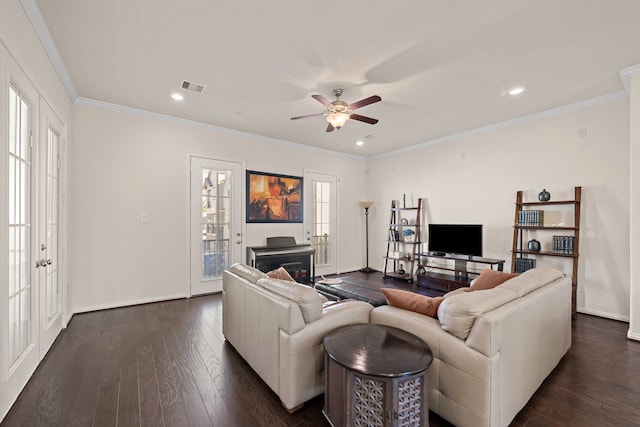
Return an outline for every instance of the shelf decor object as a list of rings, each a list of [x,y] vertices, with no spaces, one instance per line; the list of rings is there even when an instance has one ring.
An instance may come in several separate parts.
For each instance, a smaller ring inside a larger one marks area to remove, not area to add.
[[[541,202],[548,202],[550,199],[550,193],[545,189],[543,189],[538,195],[538,200]]]
[[[549,192],[545,189],[537,195],[539,201],[529,202],[523,201],[523,191],[517,191],[516,195],[511,267],[512,272],[523,272],[531,268],[535,268],[537,259],[540,267],[540,257],[560,257],[569,259],[571,263],[572,291],[572,317],[576,319],[576,302],[577,294],[581,201],[581,187],[575,186],[573,199],[567,200],[551,201]],[[562,222],[557,225],[547,225],[543,219],[550,218],[554,207],[567,207],[573,210],[573,224],[568,225]],[[542,242],[532,239],[527,240],[533,231]],[[553,233],[560,231],[568,234],[560,235]],[[547,216],[542,215],[546,210]]]
[[[536,252],[540,251],[541,247],[539,240],[533,239],[529,241],[527,246],[529,251]]]
[[[378,271],[374,269],[369,266],[369,226],[368,224],[369,208],[375,204],[371,201],[362,201],[358,203],[365,211],[365,225],[366,247],[366,266],[359,271],[361,272],[370,273]]]

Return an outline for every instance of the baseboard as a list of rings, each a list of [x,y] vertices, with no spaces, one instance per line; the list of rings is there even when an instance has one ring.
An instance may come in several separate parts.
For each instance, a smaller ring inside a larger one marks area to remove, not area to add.
[[[640,334],[628,332],[627,337],[628,339],[637,340],[635,341],[640,341]]]
[[[146,298],[133,300],[116,302],[115,303],[103,304],[92,306],[82,307],[74,309],[73,314],[77,314],[108,309],[125,307],[130,306],[151,303],[170,300],[186,298],[188,296],[185,294],[175,294],[173,295],[159,296],[150,298]]]
[[[71,313],[66,313],[66,315],[64,321],[64,328],[68,327],[67,326],[71,320],[74,314],[74,312],[69,312]]]
[[[628,316],[623,316],[606,312],[596,310],[592,310],[583,308],[578,308],[577,312],[590,315],[601,317],[624,322],[629,323],[630,319]]]

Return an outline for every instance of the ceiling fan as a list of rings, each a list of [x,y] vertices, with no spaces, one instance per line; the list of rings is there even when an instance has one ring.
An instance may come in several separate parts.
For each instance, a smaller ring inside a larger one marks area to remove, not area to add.
[[[351,119],[374,125],[373,124],[379,123],[377,119],[372,118],[353,113],[356,109],[378,102],[382,100],[380,96],[375,95],[350,104],[339,99],[343,92],[343,89],[334,89],[333,93],[337,100],[331,102],[321,95],[312,95],[310,96],[327,107],[327,112],[293,117],[290,120],[295,120],[305,118],[324,115],[328,123],[326,132],[331,132],[335,129],[339,129],[345,124],[348,119]]]

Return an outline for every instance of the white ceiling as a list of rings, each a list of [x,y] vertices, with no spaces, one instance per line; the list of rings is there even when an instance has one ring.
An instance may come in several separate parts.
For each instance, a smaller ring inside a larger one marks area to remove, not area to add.
[[[364,156],[371,156],[622,91],[620,70],[640,63],[640,0],[541,0],[441,1],[429,0],[222,1],[216,0],[35,0],[79,97],[145,110],[269,137]],[[357,113],[381,120],[375,126],[351,120],[338,132],[327,133],[323,116],[293,121],[289,117],[323,112],[324,107],[309,96],[318,93],[333,101],[332,88],[344,88],[343,100],[350,103],[377,93],[383,101],[359,109]],[[172,101],[169,94],[179,90],[183,79],[206,85],[204,95],[185,91],[183,102]],[[524,85],[528,90],[518,97],[504,94],[513,85]],[[355,141],[366,137],[364,146],[356,147]]]

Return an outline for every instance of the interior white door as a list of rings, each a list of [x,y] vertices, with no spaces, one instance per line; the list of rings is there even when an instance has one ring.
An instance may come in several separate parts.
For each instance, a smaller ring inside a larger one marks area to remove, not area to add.
[[[38,223],[36,256],[37,284],[39,290],[40,324],[40,356],[44,356],[53,343],[63,327],[61,270],[60,265],[60,211],[59,206],[60,196],[60,150],[63,132],[63,125],[45,101],[41,100],[40,104],[41,126],[41,136],[38,141],[38,160],[37,164],[38,198],[37,219]]]
[[[2,169],[7,189],[7,199],[0,202],[5,208],[2,216],[5,227],[6,251],[2,248],[0,252],[7,257],[3,262],[7,267],[7,278],[2,280],[0,287],[3,291],[1,312],[2,317],[3,341],[1,348],[5,383],[2,388],[10,396],[17,395],[37,366],[40,359],[38,349],[39,339],[36,272],[35,265],[37,253],[34,249],[36,234],[34,229],[37,217],[35,212],[37,203],[35,187],[36,177],[34,148],[32,144],[36,126],[36,106],[37,94],[24,77],[15,80],[13,73],[9,73],[8,85],[4,86],[1,94],[6,95],[8,110],[0,109],[8,119],[8,144],[5,138],[2,158],[7,161],[8,168]]]
[[[304,225],[305,231],[305,238],[315,249],[316,276],[338,273],[337,256],[337,176],[310,172],[305,172],[305,194],[310,195],[305,203]]]
[[[222,272],[234,263],[242,261],[242,168],[240,163],[193,157],[190,161],[190,185],[191,189],[190,212],[190,247],[191,295],[195,295],[222,291]]]

